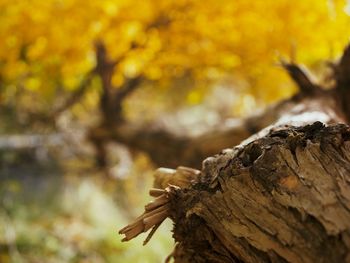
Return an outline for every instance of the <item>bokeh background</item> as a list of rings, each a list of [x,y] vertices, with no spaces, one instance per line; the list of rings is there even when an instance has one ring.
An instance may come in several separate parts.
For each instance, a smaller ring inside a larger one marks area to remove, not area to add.
[[[124,244],[116,232],[140,213],[150,199],[147,193],[152,184],[152,171],[157,168],[148,154],[131,148],[115,139],[108,142],[102,159],[90,137],[97,127],[112,128],[120,122],[132,123],[144,129],[153,125],[179,133],[195,136],[208,130],[218,128],[229,118],[238,118],[254,112],[293,94],[296,88],[279,65],[280,58],[308,65],[318,80],[329,85],[329,63],[337,59],[350,38],[350,2],[338,0],[307,0],[303,1],[275,0],[254,1],[194,0],[0,0],[0,256],[0,262],[161,262],[172,251],[171,222],[166,222],[157,232],[147,246],[142,246],[143,236]],[[106,113],[107,98],[131,83],[135,86],[113,112]]]

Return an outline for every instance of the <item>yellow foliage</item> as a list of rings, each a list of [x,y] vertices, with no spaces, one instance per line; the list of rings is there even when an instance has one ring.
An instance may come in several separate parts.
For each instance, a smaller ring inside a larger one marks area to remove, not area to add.
[[[284,73],[275,69],[277,54],[290,57],[297,51],[296,61],[311,65],[322,59],[335,58],[348,41],[350,27],[349,8],[343,0],[313,0],[301,1],[279,0],[251,1],[239,0],[235,1],[213,0],[146,0],[142,1],[128,0],[33,0],[29,1],[17,0],[0,0],[0,38],[0,73],[3,80],[8,83],[24,83],[31,90],[56,89],[55,81],[63,83],[68,91],[73,90],[78,87],[83,75],[95,66],[94,43],[98,40],[103,41],[107,47],[109,56],[114,59],[122,58],[120,65],[116,68],[113,83],[121,85],[126,77],[134,77],[141,74],[153,81],[180,78],[186,74],[194,78],[213,80],[219,80],[225,75],[234,75],[245,80],[251,85],[255,95],[260,95],[262,100],[269,101],[288,95],[293,91],[289,88],[279,89],[286,84]],[[192,103],[198,100],[199,94],[189,92],[188,101]]]

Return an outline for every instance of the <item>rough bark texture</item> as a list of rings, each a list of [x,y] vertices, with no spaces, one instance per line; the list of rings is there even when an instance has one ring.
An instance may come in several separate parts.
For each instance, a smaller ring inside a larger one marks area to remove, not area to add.
[[[174,237],[178,244],[174,253],[175,262],[346,262],[350,262],[350,132],[349,126],[340,124],[326,127],[320,122],[300,128],[292,127],[270,133],[262,138],[254,141],[242,148],[233,149],[207,160],[202,173],[202,181],[190,188],[179,191],[172,200],[172,217],[175,223]]]

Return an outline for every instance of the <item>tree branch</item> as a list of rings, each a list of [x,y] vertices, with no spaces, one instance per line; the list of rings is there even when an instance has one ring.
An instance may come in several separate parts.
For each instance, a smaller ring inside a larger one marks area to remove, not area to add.
[[[288,73],[292,79],[297,85],[302,93],[306,93],[304,94],[310,93],[317,89],[317,87],[311,80],[311,78],[306,71],[302,69],[299,65],[292,63],[288,63],[285,61],[281,60],[281,64],[283,67]]]
[[[345,49],[341,58],[338,64],[333,67],[336,83],[336,89],[338,93],[339,97],[339,102],[341,103],[344,110],[345,114],[347,117],[347,121],[350,122],[350,43]]]
[[[345,49],[341,58],[339,62],[335,67],[335,77],[337,84],[337,88],[340,89],[350,89],[350,43]]]
[[[59,107],[52,113],[53,118],[57,118],[60,114],[73,106],[81,100],[81,99],[85,94],[89,86],[94,75],[95,69],[89,71],[81,82],[79,86],[69,98]]]

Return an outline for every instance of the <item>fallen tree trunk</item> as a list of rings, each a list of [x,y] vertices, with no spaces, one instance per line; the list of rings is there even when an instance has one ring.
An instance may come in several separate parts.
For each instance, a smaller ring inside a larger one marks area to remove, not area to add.
[[[174,237],[178,244],[174,252],[175,262],[346,262],[350,261],[350,128],[345,125],[323,126],[319,121],[311,125],[300,128],[293,127],[273,132],[249,144],[243,148],[225,152],[207,161],[207,168],[202,171],[203,182],[198,183],[189,189],[177,190],[171,200],[170,217],[175,221]]]
[[[156,175],[156,187],[161,188],[150,193],[157,198],[147,206],[144,214],[119,232],[125,235],[125,242],[154,227],[146,241],[147,241],[164,219],[169,216],[174,222],[174,236],[176,246],[171,256],[178,262],[350,262],[350,131],[349,122],[350,66],[350,47],[348,47],[340,61],[335,67],[335,88],[331,90],[324,90],[310,82],[308,78],[294,65],[284,65],[300,88],[299,94],[281,104],[276,118],[272,118],[270,125],[233,148],[224,150],[220,154],[205,159],[201,171],[181,167],[176,170],[160,169]]]

